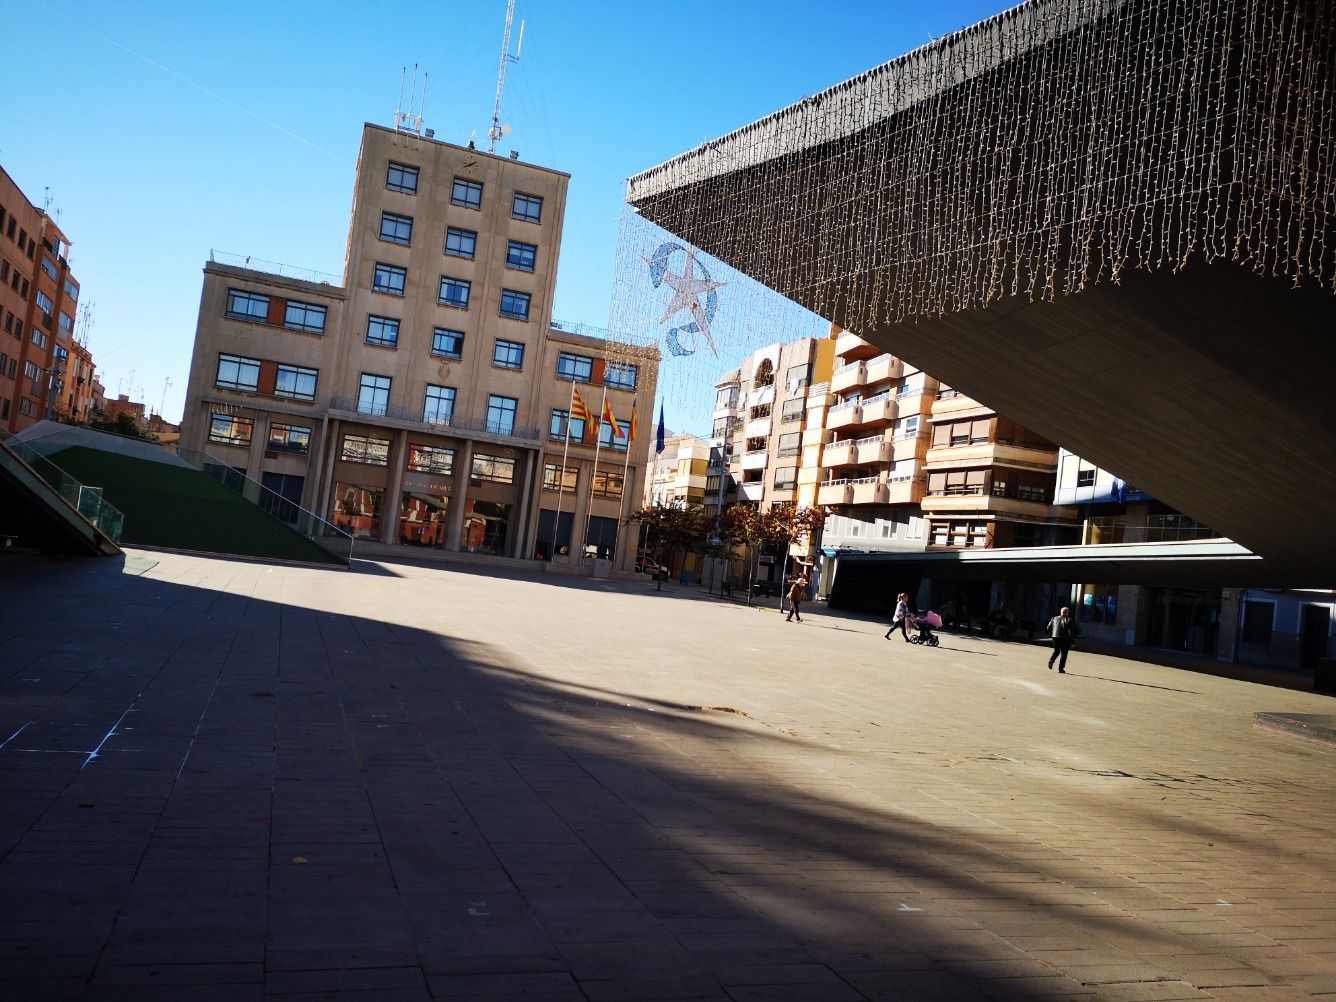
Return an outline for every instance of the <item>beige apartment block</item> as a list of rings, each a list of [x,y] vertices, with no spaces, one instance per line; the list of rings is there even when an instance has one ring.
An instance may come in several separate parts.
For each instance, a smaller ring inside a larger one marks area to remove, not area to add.
[[[651,459],[644,501],[648,506],[674,506],[703,505],[706,500],[706,486],[712,446],[708,441],[689,434],[680,434],[666,438],[664,451]]]
[[[361,541],[569,561],[597,555],[628,569],[635,555],[620,545],[621,522],[644,474],[658,361],[657,351],[622,348],[551,318],[568,174],[370,124],[364,127],[342,285],[219,262],[207,263],[182,431],[182,447],[204,454],[203,461],[235,467],[288,501],[301,505]],[[591,419],[569,417],[577,393]],[[605,406],[620,431],[601,419]]]
[[[936,380],[904,361],[872,345],[856,335],[832,326],[835,367],[828,384],[811,393],[804,480],[813,484],[816,502],[832,510],[822,535],[824,549],[895,550],[923,550],[925,533],[920,504],[926,492],[924,465],[929,443],[929,420],[938,385]]]

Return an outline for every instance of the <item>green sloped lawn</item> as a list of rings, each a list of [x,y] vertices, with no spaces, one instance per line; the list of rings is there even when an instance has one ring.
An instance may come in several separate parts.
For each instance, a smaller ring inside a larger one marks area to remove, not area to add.
[[[268,558],[339,564],[338,560],[331,554],[197,470],[123,456],[84,447],[73,447],[50,456],[53,463],[87,486],[103,487],[105,498],[125,514],[122,544],[136,544]]]

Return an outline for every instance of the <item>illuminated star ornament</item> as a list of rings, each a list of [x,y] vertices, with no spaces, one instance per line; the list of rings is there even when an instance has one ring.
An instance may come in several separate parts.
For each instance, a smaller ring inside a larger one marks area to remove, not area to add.
[[[651,256],[643,259],[648,267],[654,289],[666,284],[675,293],[659,322],[663,323],[685,310],[692,319],[685,324],[671,328],[665,336],[665,344],[672,355],[681,357],[695,354],[695,336],[702,337],[713,354],[719,356],[710,329],[710,323],[714,320],[718,305],[717,289],[726,283],[713,281],[706,267],[696,260],[694,251],[672,242],[661,243]],[[675,253],[681,253],[685,260],[680,274],[669,271],[670,261]],[[701,277],[695,277],[698,269]],[[687,336],[685,345],[682,335]]]

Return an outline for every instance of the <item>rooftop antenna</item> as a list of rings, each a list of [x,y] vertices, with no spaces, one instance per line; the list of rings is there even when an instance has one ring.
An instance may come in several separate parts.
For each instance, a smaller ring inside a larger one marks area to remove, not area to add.
[[[501,110],[507,65],[511,62],[519,63],[525,22],[521,22],[520,34],[514,55],[509,52],[515,5],[515,0],[508,0],[498,78],[492,123],[489,133],[488,153],[495,153],[495,142],[510,131],[509,126],[503,127],[500,122]]]
[[[165,377],[162,398],[157,412],[160,418],[161,417],[165,403],[165,398],[168,390],[172,383],[170,376]]]
[[[401,68],[401,81],[399,101],[394,117],[394,124],[396,132],[403,132],[421,136],[423,131],[423,119],[421,111],[421,102],[425,100],[427,74],[423,72],[423,92],[420,100],[417,95],[417,86],[418,64],[415,64],[411,85],[409,104],[406,112],[403,108],[403,90],[406,73],[406,67]],[[413,107],[416,100],[418,104],[418,113],[414,116]]]
[[[89,332],[94,323],[93,310],[94,302],[86,301],[79,307],[75,338],[77,342],[87,349],[89,337]]]

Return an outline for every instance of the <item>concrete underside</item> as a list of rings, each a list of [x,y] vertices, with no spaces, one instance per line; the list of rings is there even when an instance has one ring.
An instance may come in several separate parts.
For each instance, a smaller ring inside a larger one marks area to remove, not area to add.
[[[1131,273],[1118,286],[1104,285],[1050,303],[1010,300],[990,309],[886,327],[863,335],[988,405],[1087,458],[1250,549],[1263,558],[1256,580],[1305,587],[1330,587],[1336,577],[1336,535],[1331,524],[1336,494],[1336,302],[1329,291],[1290,288],[1229,264],[1195,264],[1179,273]]]

